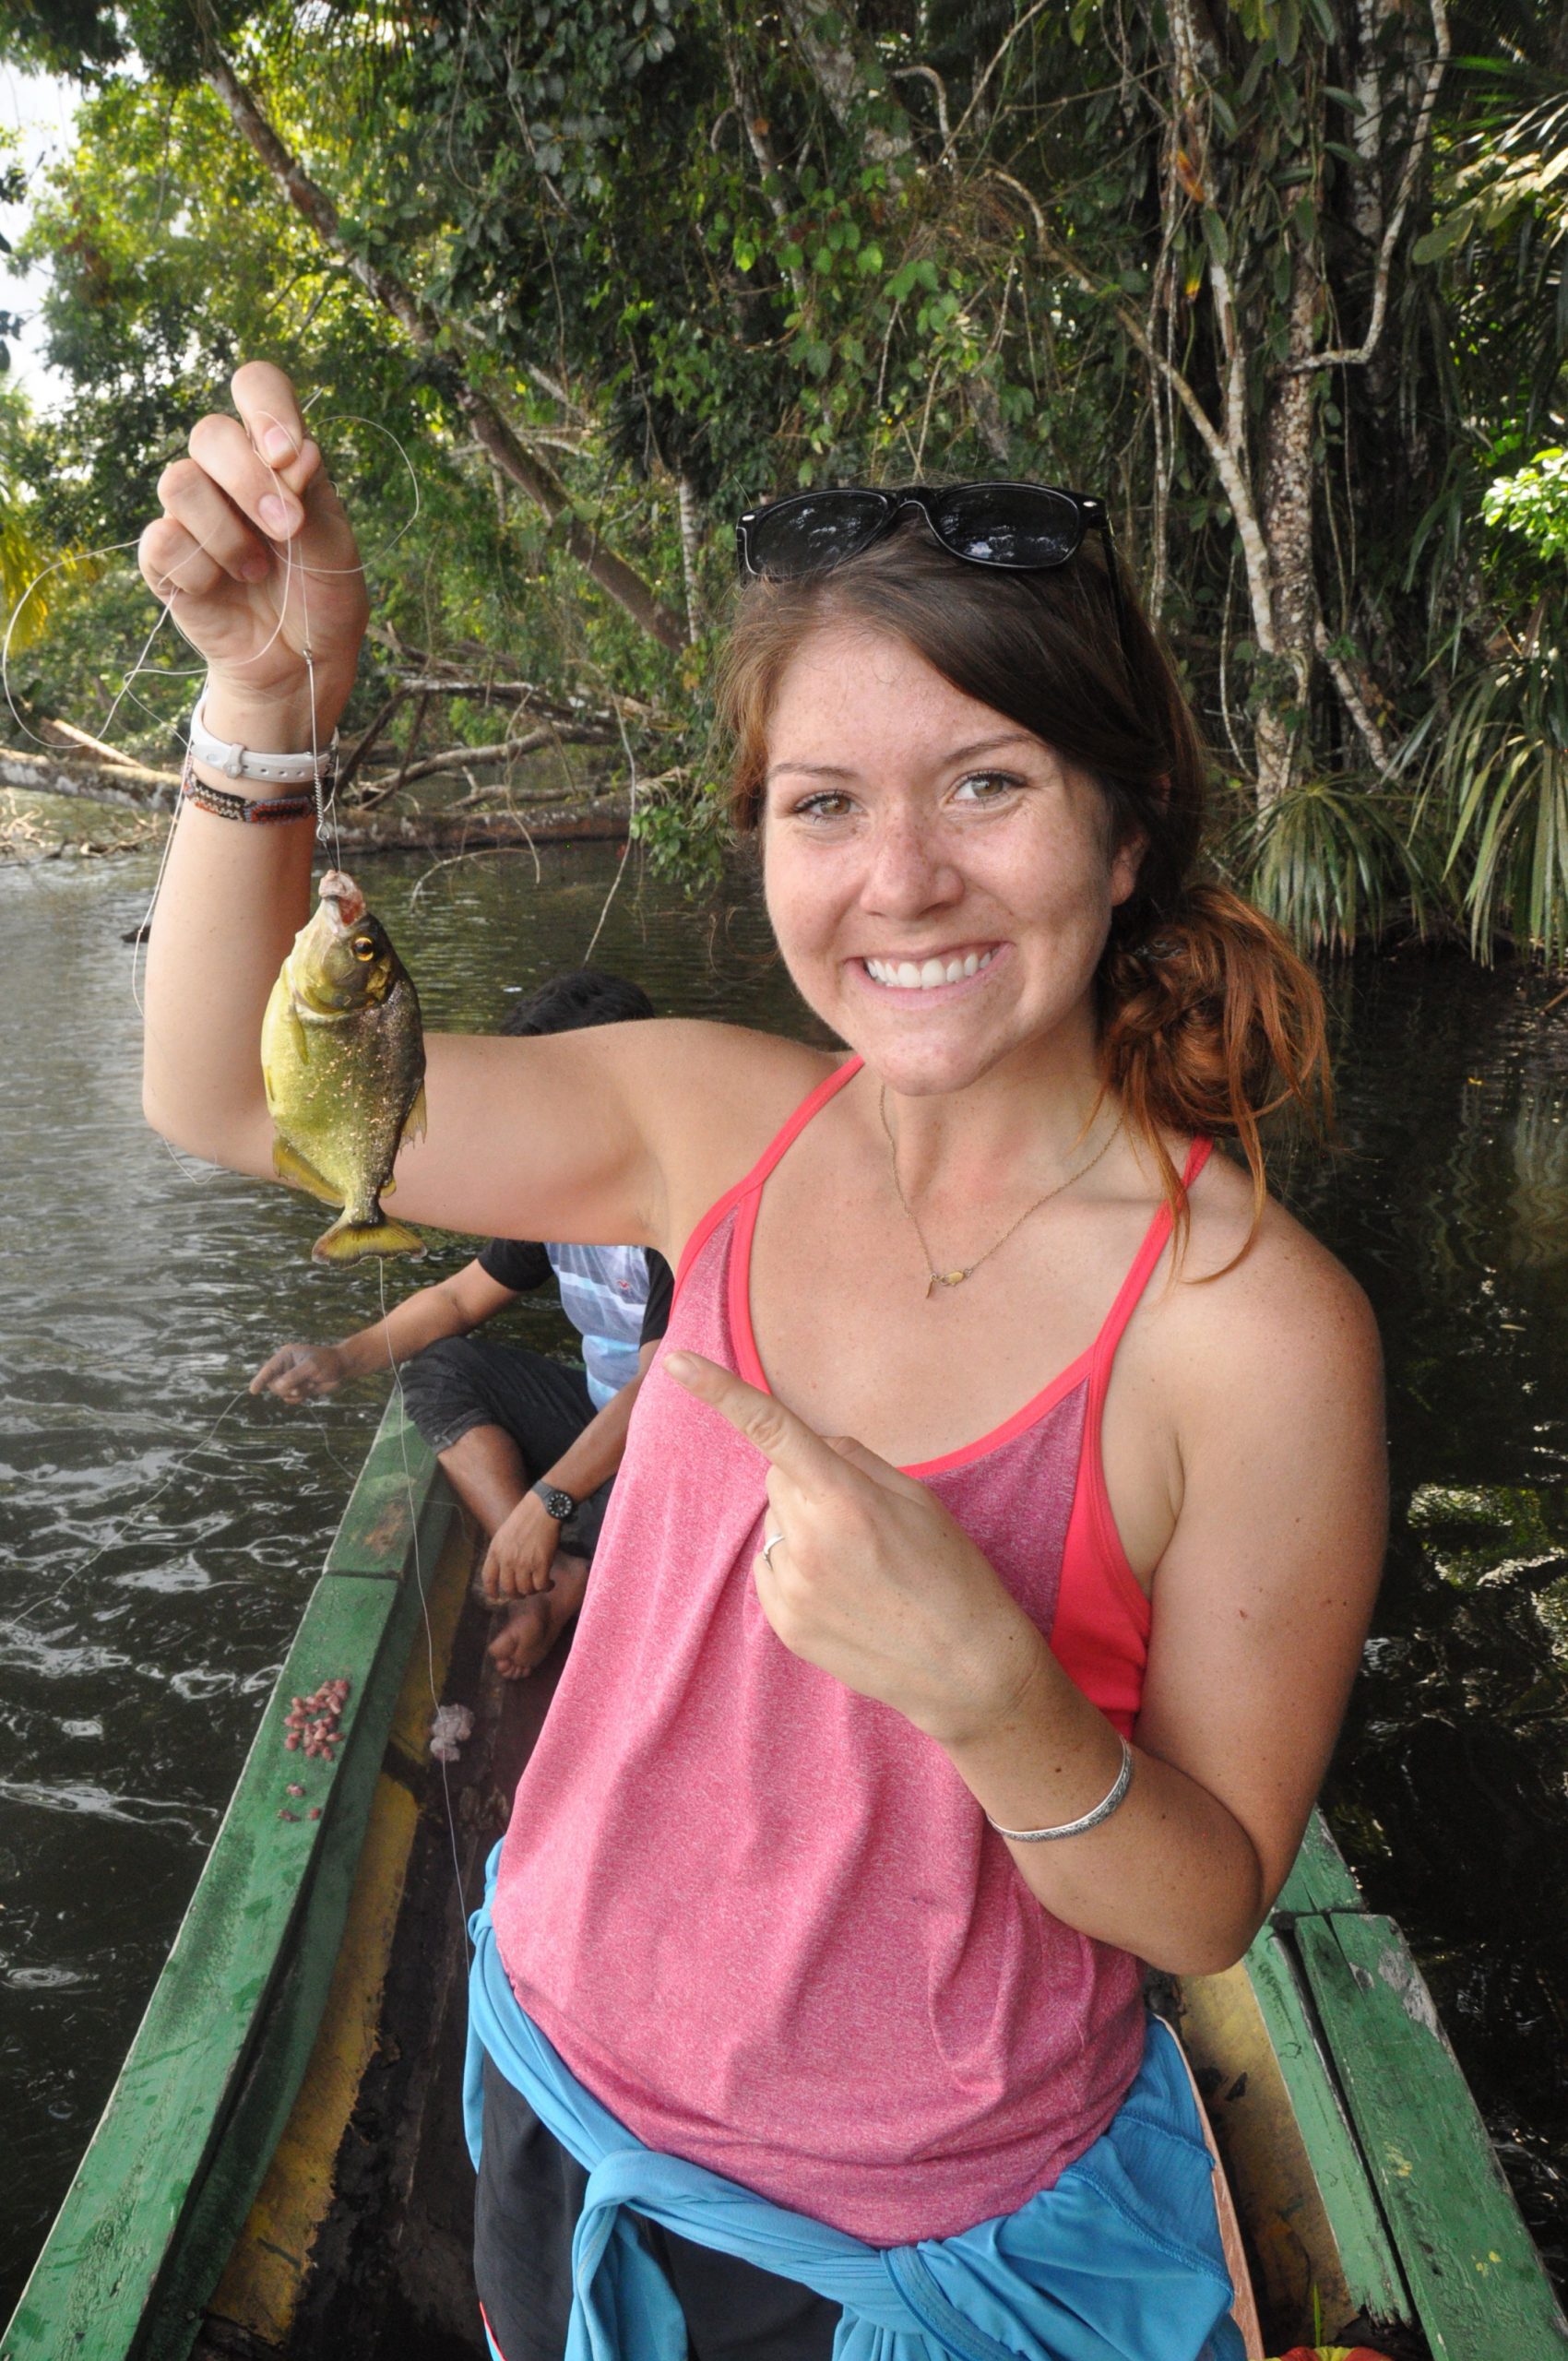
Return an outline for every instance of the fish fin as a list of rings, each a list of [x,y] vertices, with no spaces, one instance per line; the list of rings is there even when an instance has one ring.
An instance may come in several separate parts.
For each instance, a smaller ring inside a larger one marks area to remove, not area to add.
[[[425,1086],[422,1081],[402,1127],[401,1139],[403,1144],[424,1138],[427,1129],[428,1114]]]
[[[275,1136],[272,1150],[274,1170],[281,1180],[333,1205],[340,1205],[343,1192],[334,1187],[297,1151],[279,1136]]]
[[[408,1255],[412,1259],[422,1258],[427,1251],[425,1241],[416,1230],[383,1216],[372,1222],[353,1222],[346,1212],[313,1244],[312,1257],[318,1262],[350,1264],[367,1256]]]

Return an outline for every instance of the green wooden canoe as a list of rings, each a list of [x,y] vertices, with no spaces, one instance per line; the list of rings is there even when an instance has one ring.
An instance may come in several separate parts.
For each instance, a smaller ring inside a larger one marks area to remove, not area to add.
[[[501,1700],[483,1674],[482,1619],[467,1605],[470,1553],[444,1478],[393,1399],[362,1471],[179,1933],[99,2126],[6,2333],[0,2361],[462,2361],[483,2353],[466,2262],[471,2184],[457,2117],[465,1955],[462,1916],[548,1701],[547,1670]],[[1419,1972],[1393,1922],[1370,1911],[1317,1817],[1289,1883],[1243,1964],[1166,1991],[1206,2106],[1254,2303],[1256,2353],[1363,2338],[1406,2361],[1568,2361],[1568,2331]],[[337,1762],[305,1763],[281,1745],[289,1699],[341,1675],[351,1683]],[[435,1697],[473,1703],[479,1724],[457,1765],[432,1764],[426,1738]]]

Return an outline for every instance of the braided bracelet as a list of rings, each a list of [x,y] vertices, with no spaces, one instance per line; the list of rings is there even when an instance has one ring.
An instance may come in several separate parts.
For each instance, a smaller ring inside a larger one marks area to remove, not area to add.
[[[187,753],[180,785],[181,796],[219,817],[251,825],[272,825],[307,817],[315,820],[329,805],[335,783],[335,766],[322,774],[319,813],[316,793],[302,792],[280,796],[251,798],[212,785],[196,775],[193,757]]]
[[[1109,1818],[1123,1801],[1131,1785],[1134,1764],[1133,1750],[1125,1739],[1121,1738],[1122,1763],[1114,1783],[1105,1797],[1088,1812],[1077,1819],[1056,1826],[1023,1831],[1004,1828],[986,1815],[988,1824],[1008,1840],[1031,1844],[1074,1836],[1087,1832]]]

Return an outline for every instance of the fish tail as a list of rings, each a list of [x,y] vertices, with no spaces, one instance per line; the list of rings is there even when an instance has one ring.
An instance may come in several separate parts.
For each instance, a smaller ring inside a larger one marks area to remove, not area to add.
[[[352,1220],[348,1210],[313,1244],[312,1259],[329,1264],[350,1264],[368,1256],[409,1255],[411,1259],[422,1259],[427,1251],[425,1241],[417,1230],[386,1217],[376,1206],[375,1218],[366,1221]]]

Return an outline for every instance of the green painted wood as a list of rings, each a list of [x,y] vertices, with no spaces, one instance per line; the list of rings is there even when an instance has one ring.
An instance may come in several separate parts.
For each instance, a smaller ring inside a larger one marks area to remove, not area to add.
[[[1366,2164],[1340,2096],[1335,2073],[1318,2035],[1288,1939],[1273,1927],[1263,1928],[1246,1954],[1245,1969],[1276,2054],[1354,2304],[1380,2321],[1411,2320],[1413,2308]]]
[[[338,1957],[370,1813],[412,1645],[423,1643],[422,1596],[410,1579],[395,1591],[339,1577],[322,1578],[391,1597],[393,1603],[362,1697],[358,1720],[333,1777],[331,1803],[298,1919],[285,1949],[281,1975],[267,2001],[208,2162],[146,2313],[135,2361],[186,2361],[196,2322],[218,2284],[292,2109],[313,2050]],[[435,1562],[426,1560],[422,1571],[427,1586]]]
[[[343,1727],[358,1728],[366,1685],[398,1594],[392,1587],[327,1576],[312,1596],[196,1891],[102,2118],[18,2306],[3,2350],[10,2361],[82,2353],[99,2361],[131,2351],[148,2302],[208,2157],[264,2003],[277,1977],[315,1852],[324,1845],[327,1799],[347,1764],[305,1763],[280,1745],[288,1698],[342,1672],[352,1683]],[[308,1790],[301,1801],[286,1797],[291,1778]],[[303,1817],[314,1803],[324,1808],[322,1821]],[[301,1814],[292,1824],[279,1821],[281,1808]]]
[[[416,1555],[411,1537],[418,1534],[418,1560],[429,1574],[457,1506],[435,1459],[403,1410],[400,1393],[394,1389],[326,1560],[327,1573],[368,1576],[398,1581],[412,1572]]]
[[[1360,1913],[1300,1920],[1293,1933],[1315,2007],[1425,2334],[1438,2361],[1565,2361],[1568,2329],[1423,1981],[1397,1928],[1385,1917]]]
[[[1289,1878],[1275,1904],[1275,1913],[1294,1915],[1328,1912],[1360,1912],[1364,1907],[1363,1898],[1320,1811],[1314,1808]]]
[[[101,2120],[0,2346],[0,2361],[182,2361],[297,2093],[331,1976],[371,1801],[412,1637],[423,1625],[413,1539],[424,1584],[433,1577],[452,1504],[428,1452],[409,1437],[415,1513],[410,1518],[396,1405],[382,1422],[362,1481],[380,1487],[391,1451],[403,1493],[402,1561],[386,1564],[390,1529],[381,1500],[352,1501],[344,1523],[352,1571],[324,1574],[312,1595],[182,1926]],[[305,1762],[281,1746],[288,1700],[340,1673],[352,1682],[337,1763]]]

